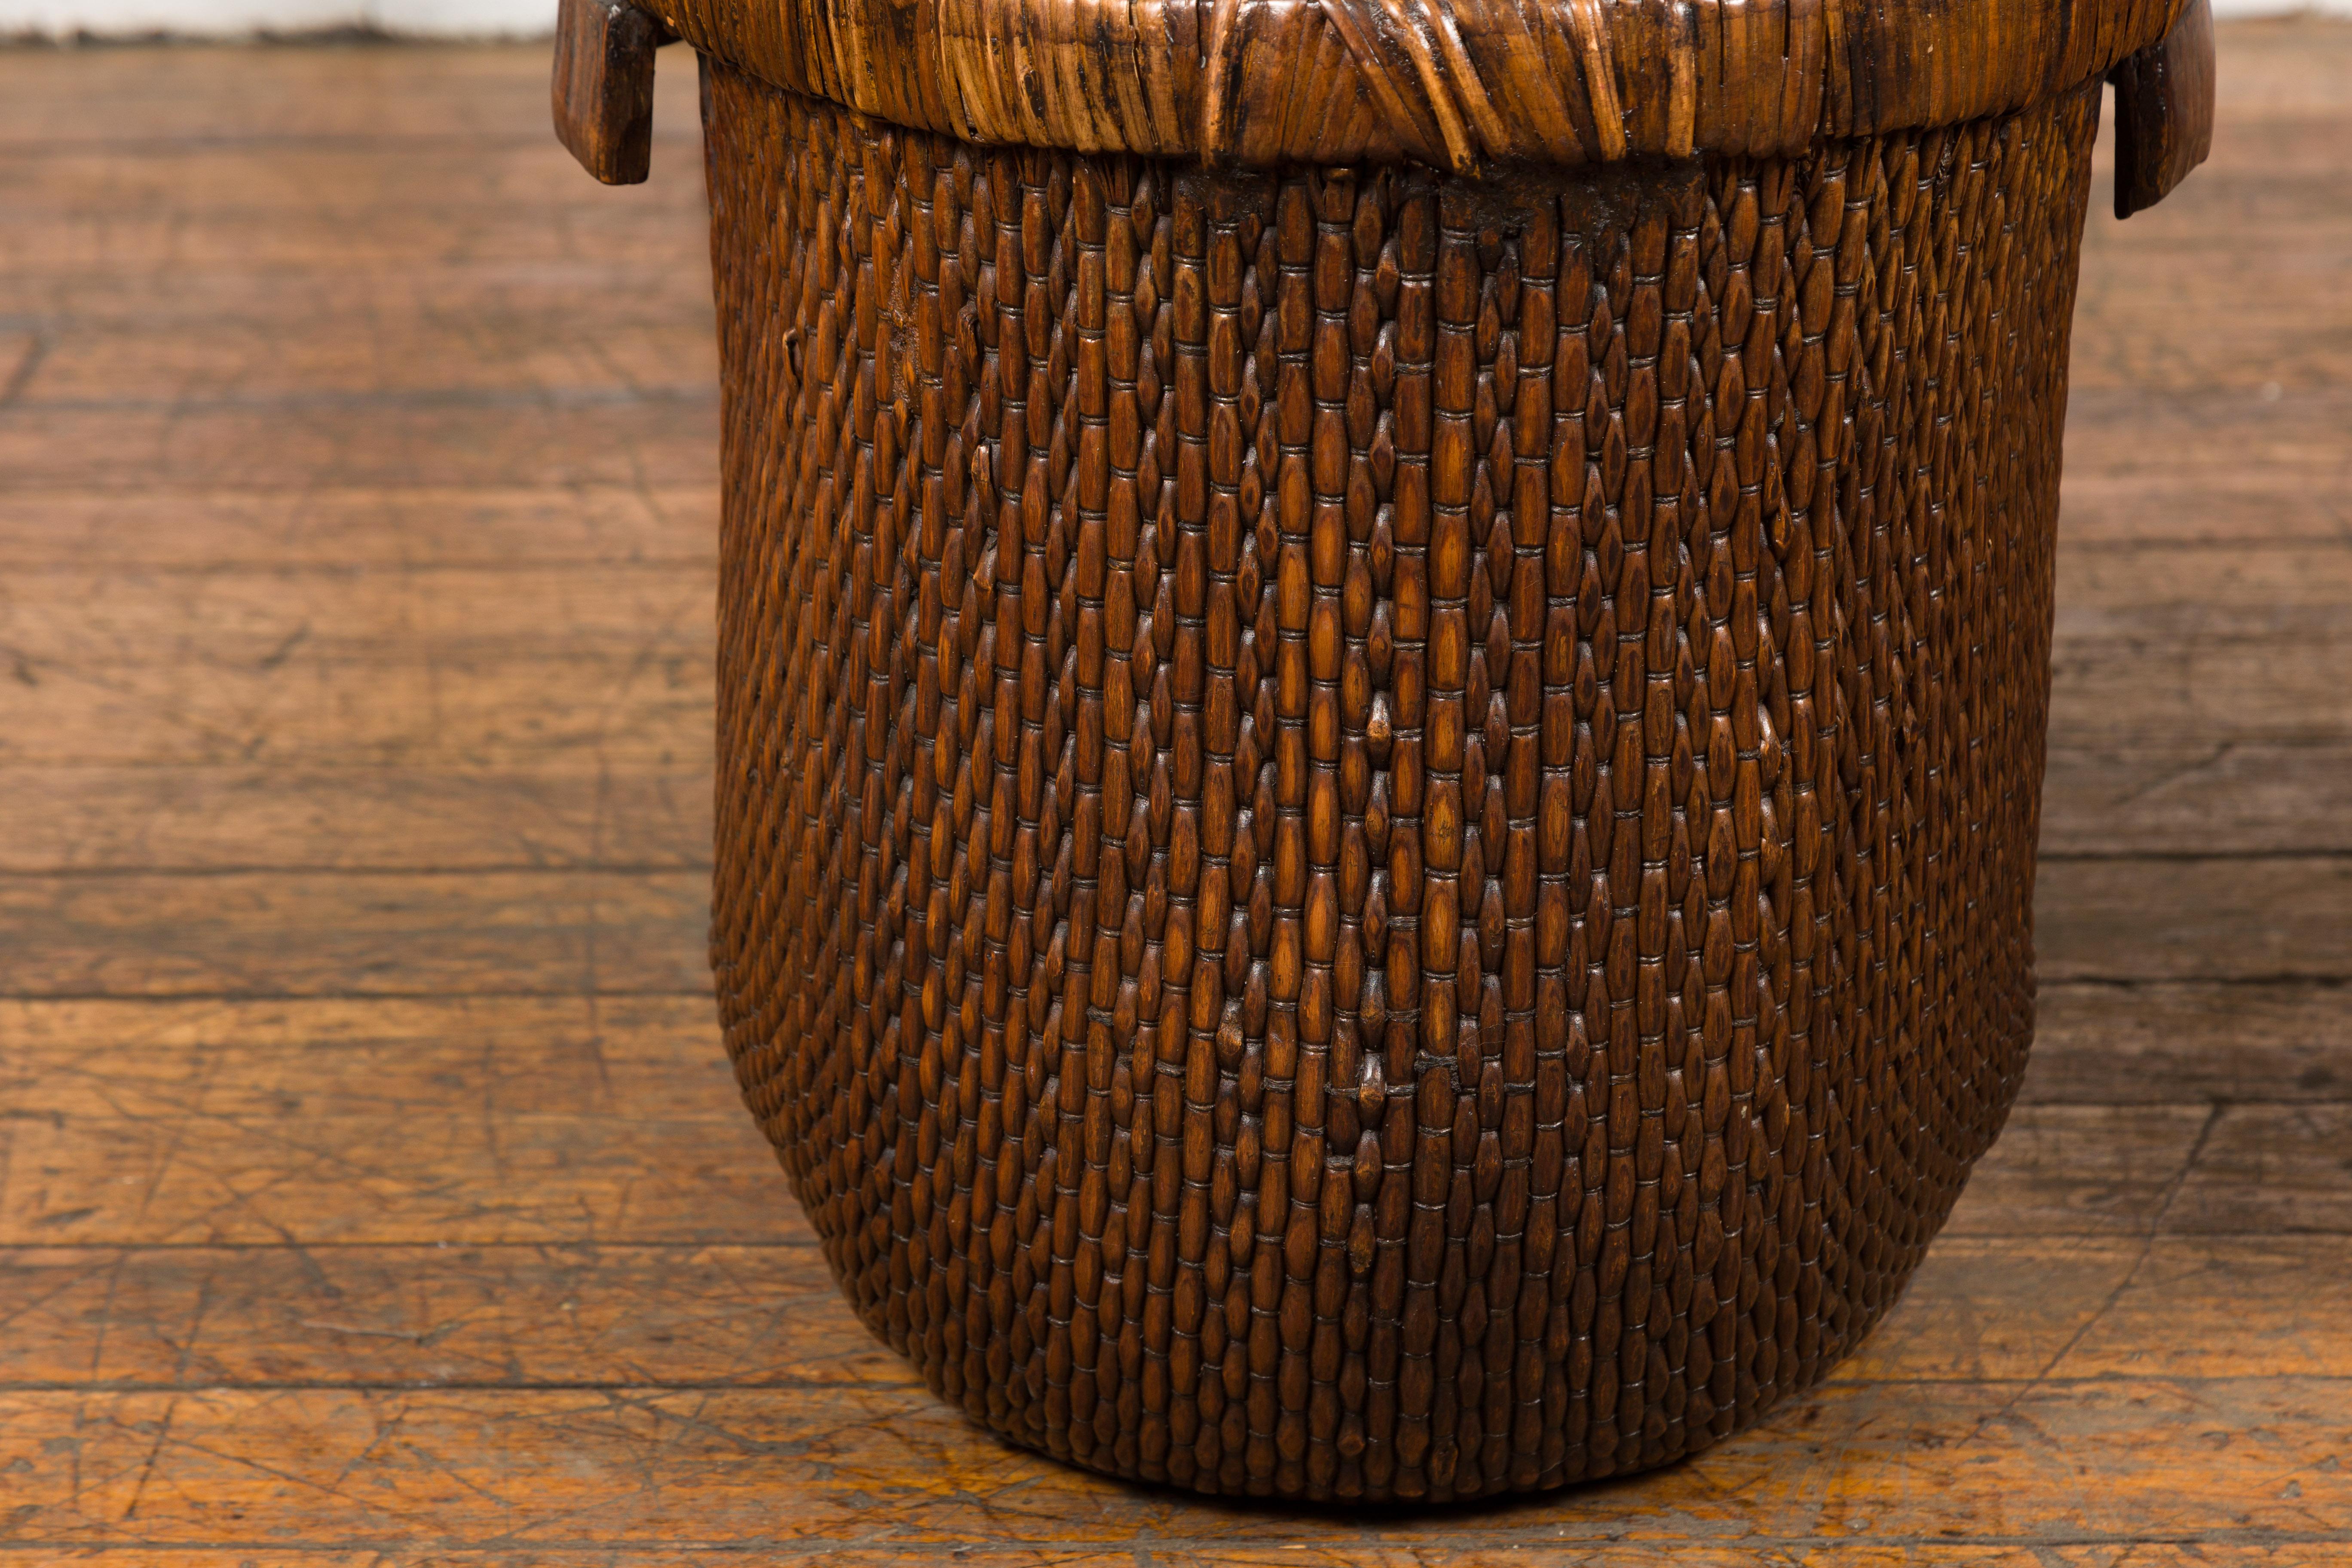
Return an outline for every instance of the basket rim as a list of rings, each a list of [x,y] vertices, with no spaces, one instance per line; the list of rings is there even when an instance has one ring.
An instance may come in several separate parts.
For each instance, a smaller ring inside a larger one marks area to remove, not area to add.
[[[1823,139],[1867,136],[2010,112],[2095,78],[2166,36],[2193,0],[635,0],[702,52],[785,89],[832,101],[877,119],[969,142],[1182,158],[1237,165],[1417,162],[1462,172],[1507,163],[1580,164],[1699,154],[1790,156]]]

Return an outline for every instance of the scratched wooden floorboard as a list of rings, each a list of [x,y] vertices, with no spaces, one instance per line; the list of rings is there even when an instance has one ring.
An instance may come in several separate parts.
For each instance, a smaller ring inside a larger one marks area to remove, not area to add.
[[[426,867],[459,870],[604,864],[700,867],[709,863],[711,808],[706,781],[681,766],[700,732],[699,716],[684,699],[669,706],[672,747],[667,756],[551,757],[535,763],[351,758],[340,726],[336,753],[262,764],[223,756],[205,767],[63,756],[46,735],[39,753],[0,764],[0,792],[15,808],[14,833],[0,841],[0,869],[21,872]],[[2053,752],[2042,826],[2043,854],[2052,858],[2172,854],[2187,841],[2221,854],[2352,853],[2352,746],[2231,743],[2063,750]]]
[[[821,1561],[831,1568],[892,1568],[939,1562],[1035,1564],[1039,1568],[1124,1568],[1136,1563],[1212,1562],[1223,1565],[1298,1564],[1307,1568],[1425,1568],[1433,1559],[1423,1544],[1366,1544],[1350,1539],[1344,1546],[1317,1542],[1263,1546],[1221,1542],[1207,1552],[1192,1541],[1153,1550],[1070,1548],[1028,1542],[960,1546],[947,1558],[936,1543],[794,1550],[768,1544],[730,1552],[724,1548],[548,1550],[521,1545],[437,1550],[428,1559],[435,1563],[495,1563],[501,1568],[690,1568],[719,1562],[798,1563]],[[2299,1544],[2199,1545],[2192,1560],[2168,1544],[2159,1547],[2004,1542],[1959,1545],[1942,1540],[1825,1543],[1806,1540],[1726,1547],[1676,1544],[1671,1561],[1682,1568],[2134,1568],[2192,1561],[2201,1568],[2335,1568],[2334,1548]],[[241,1568],[378,1568],[394,1558],[382,1552],[285,1547],[274,1542],[264,1548],[142,1550],[138,1561],[147,1568],[216,1568],[226,1557]],[[1572,1552],[1549,1551],[1539,1541],[1492,1550],[1458,1549],[1444,1554],[1447,1563],[1573,1563],[1580,1568],[1654,1568],[1661,1555],[1654,1544],[1578,1544]],[[40,1552],[55,1563],[120,1562],[121,1552],[106,1547]]]
[[[0,1563],[665,1564],[708,1561],[1083,1564],[1489,1562],[1733,1564],[2300,1568],[2352,1558],[2352,304],[2341,286],[2352,196],[2352,26],[2304,22],[2227,27],[2216,163],[2163,206],[2119,228],[2094,207],[2076,343],[2042,896],[2042,1037],[2020,1108],[1900,1308],[1820,1392],[1690,1467],[1551,1500],[1446,1516],[1252,1510],[1113,1488],[995,1447],[937,1405],[843,1308],[719,1058],[702,967],[715,408],[689,59],[666,58],[654,182],[625,193],[592,187],[545,138],[543,58],[532,48],[0,52]]]
[[[271,1528],[325,1543],[506,1540],[549,1546],[886,1543],[946,1548],[972,1537],[1192,1554],[1224,1544],[1329,1540],[1341,1531],[1462,1550],[1623,1540],[1758,1545],[1883,1531],[1916,1540],[1957,1537],[2258,1541],[2326,1532],[2352,1500],[2339,1455],[2345,1379],[2273,1373],[2247,1379],[2104,1378],[1823,1384],[1785,1415],[1671,1471],[1514,1505],[1435,1515],[1204,1505],[1177,1495],[1113,1486],[1044,1459],[974,1440],[960,1415],[887,1378],[791,1387],[432,1389],[211,1387],[192,1391],[28,1390],[0,1393],[0,1472],[12,1473],[18,1541],[267,1542]]]
[[[10,678],[7,713],[28,720],[0,731],[0,763],[43,755],[58,761],[157,763],[320,761],[361,751],[382,762],[425,753],[475,763],[526,754],[539,761],[587,742],[608,754],[669,755],[688,734],[696,752],[708,749],[708,658],[649,626],[640,647],[583,645],[468,657],[424,649],[393,660],[307,647],[298,620],[262,658],[238,663],[198,658],[79,666],[29,651],[0,657],[0,677]],[[2053,725],[2066,725],[2069,748],[2113,751],[2147,743],[2151,714],[2178,725],[2172,749],[2210,752],[2221,742],[2268,748],[2336,746],[2348,725],[2325,708],[2352,676],[2352,631],[2308,643],[2216,637],[2070,638],[2056,652]],[[568,707],[546,700],[554,679],[583,694]],[[2296,659],[2283,665],[2277,650],[2292,645]]]
[[[532,767],[394,763],[184,767],[57,763],[0,768],[0,790],[18,814],[18,832],[0,841],[0,870],[17,872],[139,870],[163,865],[181,870],[380,868],[423,864],[449,871],[612,865],[699,868],[709,865],[711,813],[709,790],[673,762],[581,761]]]
[[[830,1568],[893,1568],[940,1562],[1034,1564],[1040,1568],[1127,1568],[1133,1563],[1207,1563],[1247,1568],[1278,1564],[1321,1568],[1426,1568],[1433,1561],[1465,1564],[1571,1563],[1579,1568],[1656,1568],[1661,1550],[1651,1542],[1577,1543],[1570,1551],[1549,1546],[1542,1539],[1490,1548],[1455,1547],[1437,1558],[1422,1543],[1369,1543],[1351,1538],[1343,1544],[1315,1540],[1267,1545],[1183,1540],[1140,1549],[979,1542],[946,1552],[935,1542],[797,1549],[779,1546],[551,1550],[517,1543],[436,1550],[425,1560],[436,1564],[493,1563],[500,1568],[686,1568],[718,1562],[823,1563]],[[2199,1568],[2336,1568],[2335,1548],[2300,1543],[2217,1546],[2200,1542],[2190,1557],[2174,1543],[2118,1545],[1879,1538],[1869,1542],[1757,1541],[1732,1546],[1675,1543],[1670,1561],[1684,1568],[2134,1568],[2193,1563]],[[379,1551],[291,1548],[274,1542],[262,1548],[142,1550],[142,1568],[215,1568],[226,1559],[243,1568],[375,1568],[402,1559]],[[118,1550],[69,1548],[41,1553],[43,1562],[121,1562]]]
[[[738,1387],[907,1381],[902,1365],[845,1311],[824,1310],[833,1294],[806,1235],[780,1225],[769,1240],[709,1244],[579,1242],[509,1247],[312,1243],[300,1250],[219,1245],[17,1247],[0,1265],[16,1311],[0,1347],[0,1383],[15,1390],[195,1391],[226,1386],[371,1389]],[[2338,1237],[2165,1236],[2147,1237],[1947,1237],[1926,1264],[1904,1309],[1832,1375],[1837,1383],[2027,1383],[2056,1372],[2072,1380],[2154,1375],[2178,1382],[2337,1374],[2352,1348],[2352,1321],[2337,1306],[2352,1287],[2352,1258]],[[2238,1335],[2179,1338],[2166,1332],[2184,1313],[2229,1314],[2243,1326]]]
[[[706,781],[681,766],[700,734],[699,688],[665,707],[670,749],[655,756],[551,757],[528,763],[350,756],[348,727],[336,726],[332,752],[262,763],[221,754],[255,737],[249,725],[196,738],[205,753],[163,765],[102,756],[68,757],[47,734],[37,753],[0,762],[0,790],[15,809],[14,833],[0,841],[0,869],[21,872],[427,867],[462,870],[604,864],[699,867],[709,863],[710,807]],[[2064,748],[2052,752],[2042,828],[2043,853],[2053,860],[2174,854],[2184,842],[2227,855],[2352,854],[2352,746],[2219,742],[2202,747]],[[692,684],[688,659],[678,658],[681,686]]]
[[[100,557],[133,562],[148,571],[333,568],[353,574],[423,565],[442,570],[499,563],[513,568],[564,564],[682,563],[712,566],[716,549],[707,527],[719,504],[713,475],[667,487],[635,483],[519,487],[440,485],[425,474],[387,488],[305,485],[298,472],[275,488],[236,489],[166,482],[147,490],[94,490],[11,485],[0,500],[0,565],[11,570],[83,564]]]
[[[498,993],[580,986],[620,993],[698,989],[703,984],[704,874],[666,868],[594,867],[567,870],[270,870],[20,873],[0,880],[0,941],[12,952],[0,996]],[[2052,982],[2340,982],[2352,976],[2352,857],[2058,859],[2043,868],[2036,906],[2041,973]]]

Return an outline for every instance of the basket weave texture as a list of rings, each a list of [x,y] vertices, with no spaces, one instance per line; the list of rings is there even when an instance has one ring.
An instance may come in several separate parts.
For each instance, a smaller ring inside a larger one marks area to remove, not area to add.
[[[1890,1304],[2003,1120],[2032,1036],[2031,896],[2044,729],[2060,421],[2096,84],[2007,116],[1819,145],[1808,156],[1523,173],[1482,183],[1399,166],[1221,172],[1124,155],[976,148],[796,96],[711,63],[706,117],[726,396],[714,966],[737,1074],[858,1312],[941,1394],[1009,1439],[1100,1470],[1223,1493],[1432,1501],[1549,1487],[1662,1464],[1725,1436],[1823,1373]]]

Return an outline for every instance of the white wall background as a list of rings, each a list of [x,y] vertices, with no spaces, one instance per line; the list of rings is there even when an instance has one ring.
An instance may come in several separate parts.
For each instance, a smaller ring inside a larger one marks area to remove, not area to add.
[[[527,37],[551,32],[556,10],[554,0],[0,0],[0,37],[69,37],[78,34],[116,37],[156,34],[194,37],[240,37],[260,33],[289,33],[365,26],[402,36],[466,38]]]
[[[192,37],[231,37],[368,26],[404,36],[459,37],[520,37],[544,33],[553,26],[554,0],[0,0],[0,37],[133,36],[156,33]],[[2217,16],[2255,16],[2312,11],[2352,16],[2352,0],[2214,0]]]

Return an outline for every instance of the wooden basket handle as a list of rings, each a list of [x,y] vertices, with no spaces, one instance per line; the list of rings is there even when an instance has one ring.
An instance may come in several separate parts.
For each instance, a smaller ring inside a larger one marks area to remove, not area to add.
[[[2158,203],[2210,153],[2215,111],[2215,42],[2210,0],[2193,0],[2160,41],[2123,59],[2108,76],[2116,94],[2116,155],[2115,202],[2116,216],[2124,219]]]
[[[649,171],[656,49],[675,38],[656,17],[621,0],[560,0],[553,60],[551,99],[554,125],[561,142],[593,176],[608,185],[644,183]]]

